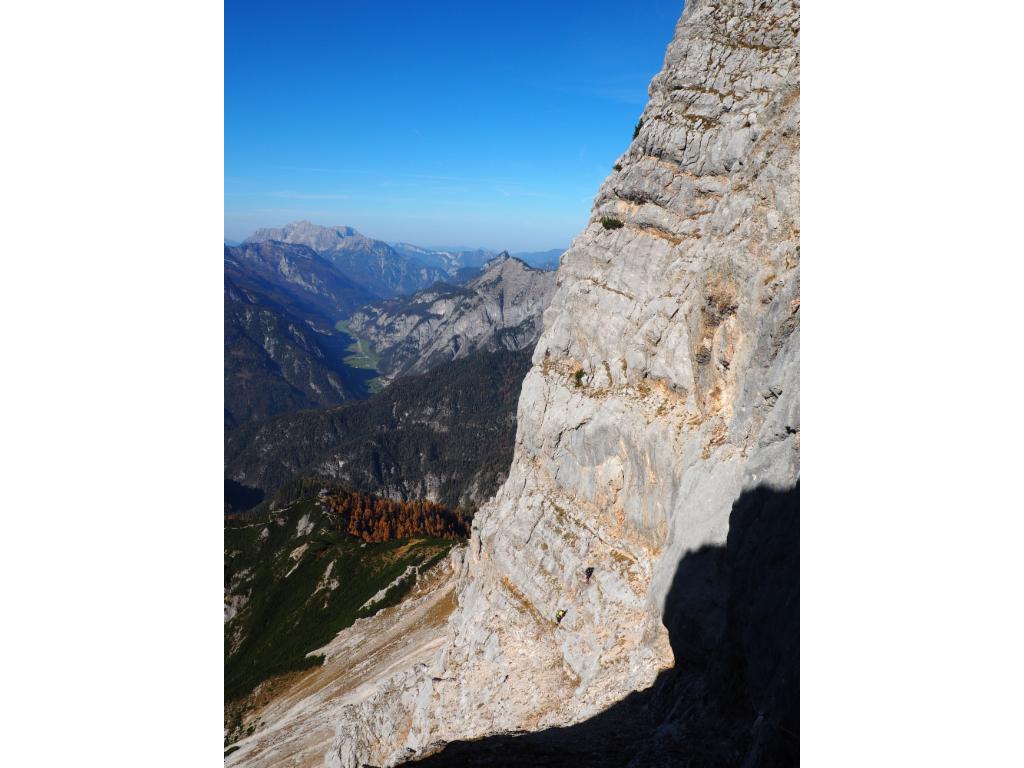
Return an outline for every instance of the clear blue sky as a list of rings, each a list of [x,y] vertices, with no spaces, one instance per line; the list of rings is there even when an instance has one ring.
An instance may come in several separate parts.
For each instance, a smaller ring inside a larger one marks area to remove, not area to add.
[[[528,250],[564,247],[585,226],[596,190],[629,143],[651,79],[658,71],[682,8],[681,0],[502,2],[433,0],[304,2],[227,0],[225,7],[225,237],[239,240],[256,228],[305,218],[321,224],[348,224],[373,237],[427,245],[450,244]]]

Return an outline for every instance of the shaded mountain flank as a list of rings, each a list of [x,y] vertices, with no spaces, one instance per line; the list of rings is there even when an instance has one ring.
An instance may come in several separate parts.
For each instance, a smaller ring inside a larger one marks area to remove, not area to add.
[[[236,495],[247,490],[251,498],[271,500],[290,483],[310,476],[398,499],[430,499],[453,508],[477,506],[492,495],[507,474],[516,432],[515,408],[521,383],[530,363],[529,351],[483,351],[421,375],[400,379],[370,400],[348,403],[331,409],[284,414],[261,423],[246,425],[226,435],[225,476]]]
[[[261,420],[282,412],[333,405],[368,394],[368,380],[376,374],[347,365],[344,361],[353,338],[334,329],[335,321],[374,296],[342,276],[305,245],[260,244],[225,248],[224,275],[224,370],[225,426],[227,430],[252,420]]]
[[[262,295],[300,316],[329,322],[328,329],[340,317],[344,317],[356,308],[379,298],[379,294],[343,274],[314,250],[305,245],[271,242],[247,243],[234,247],[225,246],[224,253],[225,278],[230,280],[240,289]]]

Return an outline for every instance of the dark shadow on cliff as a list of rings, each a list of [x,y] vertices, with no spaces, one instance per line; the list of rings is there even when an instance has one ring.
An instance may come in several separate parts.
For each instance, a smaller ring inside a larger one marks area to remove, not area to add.
[[[799,764],[799,482],[794,488],[781,491],[760,487],[744,493],[733,504],[726,546],[705,547],[682,557],[666,600],[664,620],[676,660],[675,667],[662,673],[650,689],[632,694],[595,717],[573,726],[452,743],[439,753],[414,763],[418,766],[457,768],[461,766],[692,766],[696,768],[788,768]]]

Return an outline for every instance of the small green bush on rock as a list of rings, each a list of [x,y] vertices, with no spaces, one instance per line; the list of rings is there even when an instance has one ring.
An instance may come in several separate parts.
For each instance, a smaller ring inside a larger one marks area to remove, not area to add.
[[[609,230],[621,228],[623,226],[623,222],[616,218],[612,217],[604,217],[601,219],[601,223],[604,228]]]

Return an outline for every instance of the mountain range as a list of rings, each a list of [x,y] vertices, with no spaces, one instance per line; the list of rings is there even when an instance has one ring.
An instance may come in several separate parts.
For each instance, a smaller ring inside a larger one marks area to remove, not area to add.
[[[424,263],[442,268],[451,276],[455,276],[461,269],[481,267],[500,253],[506,253],[480,248],[470,248],[463,246],[447,246],[423,247],[400,242],[391,244],[398,252],[410,258],[417,259]],[[517,252],[510,255],[538,269],[557,269],[560,257],[565,249],[551,249],[546,251],[526,252]]]
[[[381,298],[379,291],[394,293],[423,278],[422,264],[347,227],[323,227],[303,222],[275,230],[260,230],[242,244],[224,248],[225,513],[239,514],[262,502],[270,503],[288,484],[315,476],[403,499],[427,498],[455,506],[475,506],[485,500],[503,479],[515,430],[515,398],[555,285],[556,273],[533,268],[506,253],[487,256],[483,251],[451,265],[454,275],[430,268],[447,279],[410,294]],[[386,262],[385,268],[372,270],[371,288],[351,276]],[[359,253],[367,257],[360,271],[346,268]],[[402,276],[419,276],[411,283],[387,281]],[[372,394],[388,383],[386,391],[368,400]]]
[[[255,241],[233,247],[225,246],[224,253],[225,278],[254,295],[264,295],[295,313],[313,320],[322,320],[332,327],[336,317],[346,315],[363,304],[379,298],[379,294],[339,271],[333,263],[305,244],[270,241]]]
[[[224,247],[225,425],[227,429],[287,412],[333,406],[352,399],[363,399],[401,374],[424,372],[441,362],[463,356],[476,349],[521,349],[536,339],[540,314],[550,296],[555,274],[532,269],[517,261],[502,280],[494,270],[509,257],[480,249],[451,254],[401,243],[398,248],[368,237],[347,226],[320,226],[303,220],[282,227],[257,230],[241,244]],[[398,316],[419,317],[414,334],[398,346],[393,336]],[[438,318],[440,296],[449,298],[448,319]],[[484,265],[488,264],[493,276],[483,279]],[[496,282],[504,288],[487,288]]]
[[[547,307],[555,288],[555,273],[530,267],[526,263],[503,252],[486,263],[479,275],[459,285],[440,283],[412,295],[368,304],[348,317],[347,328],[372,344],[379,358],[378,370],[388,382],[398,376],[424,372],[440,364],[465,357],[478,349],[504,349],[513,351],[533,346],[539,334],[543,310]]]
[[[245,243],[258,243],[270,241],[308,246],[333,265],[338,272],[380,297],[385,297],[416,291],[448,276],[446,271],[400,253],[385,242],[366,237],[351,227],[343,226],[324,227],[301,220],[281,228],[259,229],[248,238]]]

